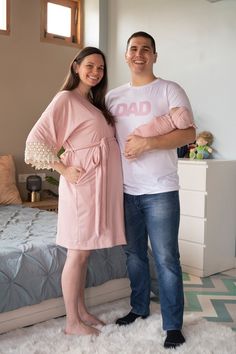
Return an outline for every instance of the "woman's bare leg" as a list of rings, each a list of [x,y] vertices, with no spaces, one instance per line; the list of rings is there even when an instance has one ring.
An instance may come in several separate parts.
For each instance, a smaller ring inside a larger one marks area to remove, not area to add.
[[[87,264],[87,259],[89,255],[90,251],[74,250],[67,250],[67,257],[62,274],[62,287],[63,295],[66,311],[66,325],[65,332],[66,334],[89,335],[93,334],[98,335],[100,331],[90,326],[86,325],[83,321],[79,316],[78,311],[78,301],[81,285],[84,281],[84,264]]]
[[[100,320],[96,317],[90,313],[89,313],[87,308],[85,304],[85,298],[84,296],[86,279],[87,272],[88,258],[88,256],[86,260],[83,264],[83,270],[81,267],[81,280],[79,289],[78,306],[78,310],[79,316],[82,320],[84,322],[89,325],[105,325],[105,323]]]

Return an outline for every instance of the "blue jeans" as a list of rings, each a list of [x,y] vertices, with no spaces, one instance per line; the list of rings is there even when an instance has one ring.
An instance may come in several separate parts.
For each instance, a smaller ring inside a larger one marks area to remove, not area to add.
[[[148,247],[148,235],[151,244],[158,276],[161,310],[164,330],[177,330],[182,328],[184,304],[182,273],[179,257],[178,238],[178,232],[180,215],[179,196],[178,191],[164,193],[139,195],[137,196],[126,194],[124,195],[125,215],[125,223],[127,244],[124,248],[127,258],[127,268],[131,286],[131,302],[132,312],[144,316],[149,314],[150,296],[150,280],[149,265],[147,253]]]

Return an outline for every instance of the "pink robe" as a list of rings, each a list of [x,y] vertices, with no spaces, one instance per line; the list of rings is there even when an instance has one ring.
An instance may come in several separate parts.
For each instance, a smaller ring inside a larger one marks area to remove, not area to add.
[[[64,177],[60,175],[59,192],[58,226],[56,243],[69,249],[78,249],[89,250],[110,247],[126,243],[124,231],[122,170],[119,147],[114,136],[114,128],[108,124],[100,111],[88,101],[80,96],[76,90],[59,92],[54,98],[31,131],[26,142],[25,161],[38,168],[50,168],[49,163],[57,160],[56,152],[63,146],[65,151],[61,157],[62,161],[65,165],[81,168],[85,171],[76,184],[69,183]]]

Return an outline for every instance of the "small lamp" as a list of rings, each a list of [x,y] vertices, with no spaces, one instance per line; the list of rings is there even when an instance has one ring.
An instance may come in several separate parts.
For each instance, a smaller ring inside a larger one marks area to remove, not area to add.
[[[40,176],[36,175],[31,175],[27,177],[26,182],[26,187],[29,192],[29,199],[31,202],[35,202],[40,201],[40,191],[42,187],[42,180]]]

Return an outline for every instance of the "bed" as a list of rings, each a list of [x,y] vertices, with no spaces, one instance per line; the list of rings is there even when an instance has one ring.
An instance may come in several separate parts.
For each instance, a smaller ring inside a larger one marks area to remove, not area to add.
[[[65,315],[65,309],[62,297],[61,282],[61,275],[66,256],[66,249],[55,244],[57,221],[57,213],[40,209],[23,206],[15,182],[13,157],[9,156],[0,156],[0,334],[18,328]],[[130,295],[130,289],[126,266],[126,257],[121,246],[93,251],[89,259],[85,293],[86,302],[88,307],[122,298]],[[158,288],[152,255],[150,251],[149,257],[152,283],[152,293],[158,294]],[[10,162],[10,168],[4,178],[5,167],[9,167]]]
[[[55,244],[57,213],[38,209],[25,207],[21,205],[6,205],[0,207],[0,333],[19,327],[25,326],[54,317],[66,314],[62,298],[61,283],[61,274],[66,256],[66,249]],[[122,247],[115,247],[93,251],[89,260],[86,284],[86,299],[89,306],[124,297],[129,295],[130,291],[125,262],[125,257]]]

